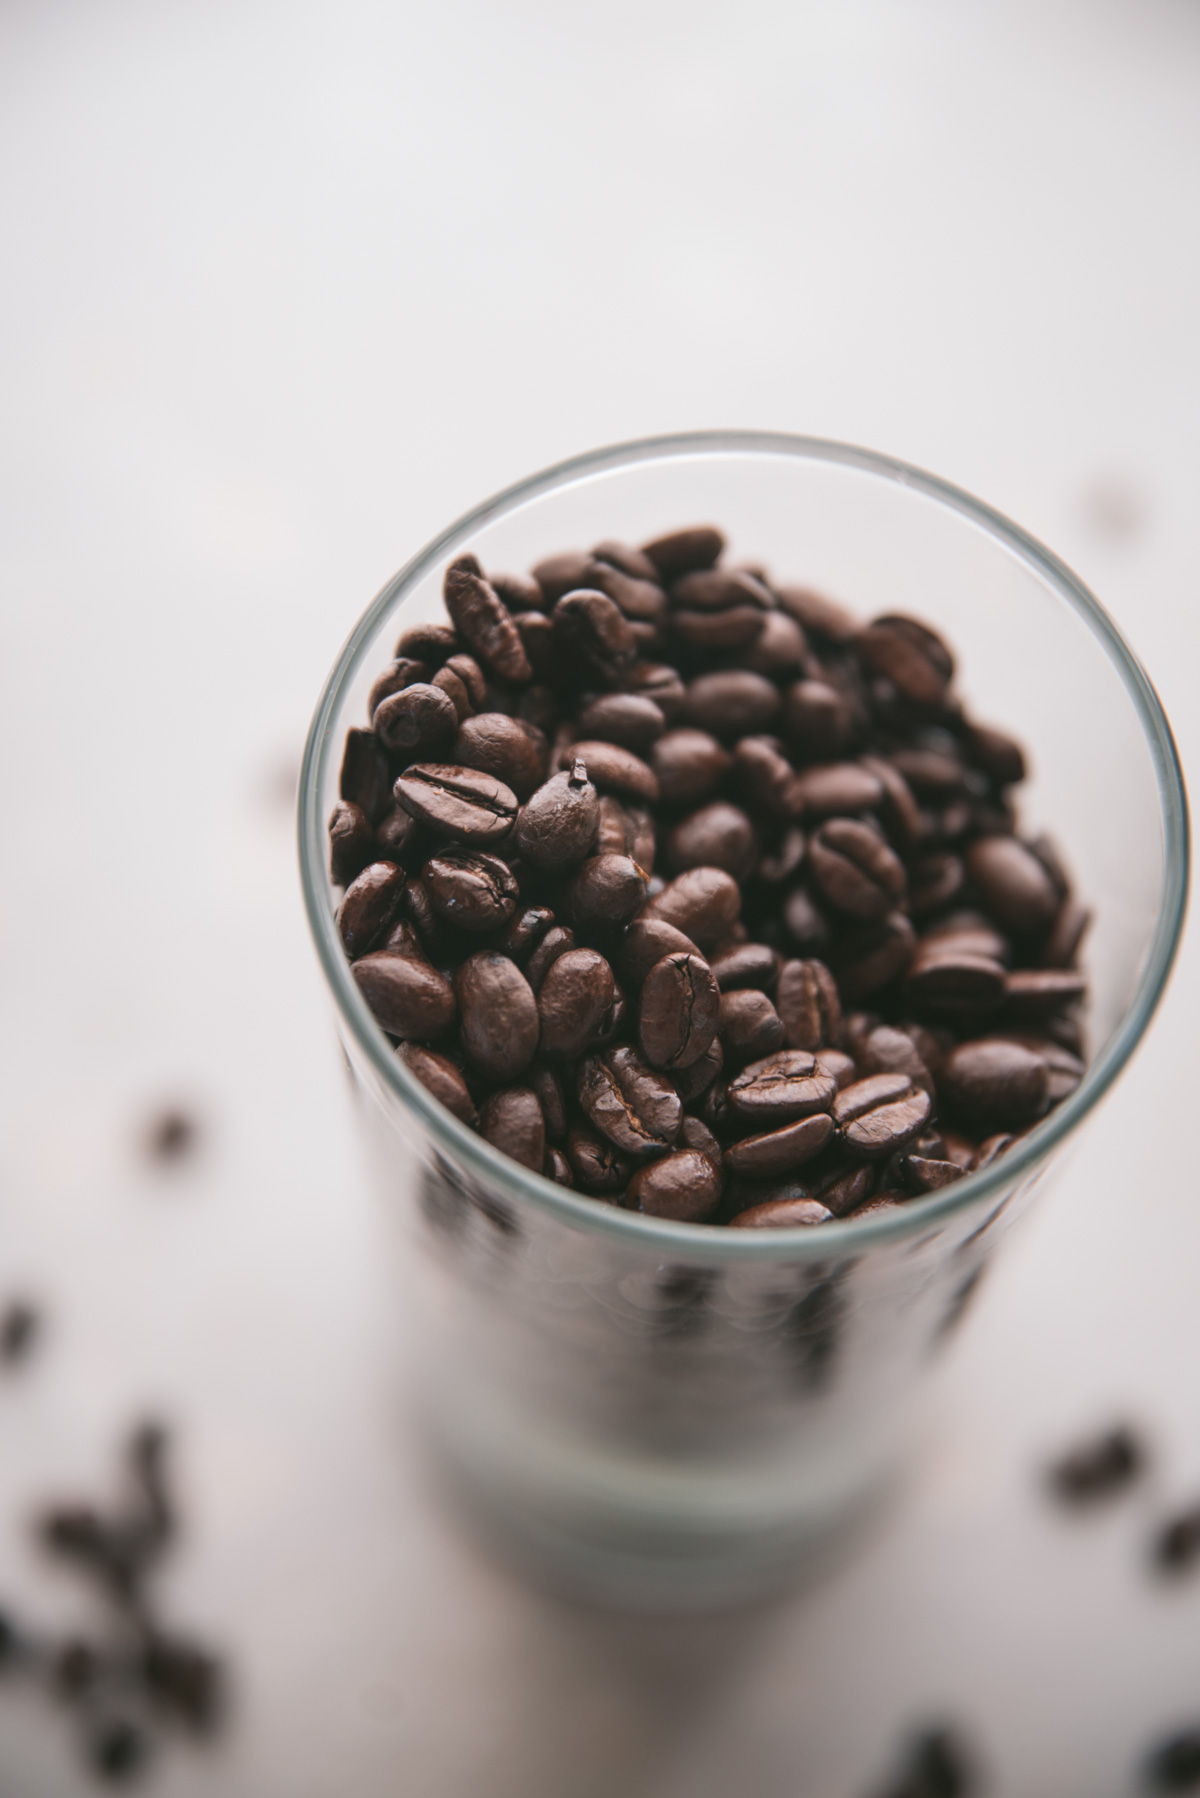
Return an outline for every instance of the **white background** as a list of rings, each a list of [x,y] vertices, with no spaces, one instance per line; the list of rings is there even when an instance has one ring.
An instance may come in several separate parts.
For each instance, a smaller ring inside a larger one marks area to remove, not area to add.
[[[43,1617],[78,1617],[77,1593],[31,1557],[23,1519],[40,1495],[103,1488],[118,1431],[147,1405],[180,1420],[191,1530],[170,1589],[172,1611],[233,1650],[240,1725],[216,1756],[171,1755],[157,1789],[237,1798],[610,1798],[856,1798],[877,1782],[900,1732],[925,1715],[963,1720],[1001,1798],[1102,1798],[1134,1790],[1134,1763],[1156,1731],[1200,1715],[1200,1585],[1164,1591],[1145,1575],[1146,1532],[1174,1500],[1200,1494],[1200,1216],[1193,1184],[1195,956],[1187,951],[1151,1039],[987,1291],[944,1377],[923,1468],[881,1533],[805,1602],[686,1627],[595,1618],[528,1593],[461,1543],[425,1495],[394,1422],[381,1354],[389,1301],[326,1006],[300,917],[290,791],[307,718],[335,649],[382,580],[439,528],[486,493],[565,454],[652,431],[734,424],[844,437],[909,458],[980,494],[1050,543],[1095,587],[1143,657],[1194,760],[1200,447],[1200,11],[1192,0],[827,0],[380,3],[318,0],[8,0],[0,9],[0,547],[5,881],[0,973],[0,1290],[37,1292],[51,1317],[43,1354],[0,1388],[0,1592]],[[1145,1422],[1159,1454],[1141,1493],[1086,1524],[1062,1519],[1041,1498],[1038,1468],[1064,1438],[1124,1410]],[[28,1697],[0,1695],[0,1796],[34,1798],[80,1790],[69,1732]],[[167,1178],[138,1159],[138,1131],[158,1101],[178,1097],[204,1118],[203,1153]]]

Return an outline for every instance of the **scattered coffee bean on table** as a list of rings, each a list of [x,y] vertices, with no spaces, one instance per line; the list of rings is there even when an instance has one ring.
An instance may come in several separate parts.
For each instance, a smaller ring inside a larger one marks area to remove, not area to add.
[[[999,728],[975,722],[954,689],[954,651],[924,622],[898,613],[859,623],[830,599],[724,560],[725,538],[713,526],[691,526],[635,548],[612,541],[543,558],[528,575],[486,572],[470,553],[445,569],[446,623],[407,628],[370,693],[367,722],[348,731],[329,843],[340,934],[360,992],[410,1072],[459,1119],[524,1166],[597,1200],[665,1219],[757,1229],[809,1227],[890,1212],[990,1165],[1077,1087],[1085,1072],[1078,953],[1089,921],[1051,841],[1020,834],[1012,792],[1027,772],[1022,747]]]
[[[1084,1505],[1120,1492],[1136,1481],[1146,1467],[1148,1458],[1145,1448],[1130,1426],[1121,1425],[1073,1448],[1048,1470],[1050,1488],[1063,1504]]]

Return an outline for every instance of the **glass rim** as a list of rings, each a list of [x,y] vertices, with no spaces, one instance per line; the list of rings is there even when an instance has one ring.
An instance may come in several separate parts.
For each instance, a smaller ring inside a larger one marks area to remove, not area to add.
[[[1189,822],[1184,779],[1170,726],[1149,676],[1100,602],[1060,558],[998,511],[927,471],[887,455],[833,440],[753,430],[708,430],[635,439],[563,460],[500,491],[462,515],[427,543],[385,584],[351,631],[324,685],[306,740],[298,791],[299,860],[305,908],[321,965],[344,1025],[384,1086],[424,1123],[436,1143],[484,1181],[577,1228],[675,1256],[708,1261],[823,1260],[914,1236],[1028,1176],[1081,1123],[1111,1086],[1145,1033],[1167,983],[1183,929],[1189,881]],[[332,751],[332,721],[384,618],[411,588],[482,526],[551,492],[638,463],[737,455],[793,458],[851,468],[911,489],[964,516],[1054,587],[1101,643],[1130,695],[1151,752],[1160,804],[1164,844],[1163,886],[1151,944],[1132,1000],[1111,1039],[1088,1067],[1079,1087],[998,1161],[932,1194],[858,1222],[838,1218],[820,1226],[756,1232],[650,1218],[575,1192],[519,1165],[462,1124],[408,1071],[377,1024],[352,977],[329,900],[322,793]]]

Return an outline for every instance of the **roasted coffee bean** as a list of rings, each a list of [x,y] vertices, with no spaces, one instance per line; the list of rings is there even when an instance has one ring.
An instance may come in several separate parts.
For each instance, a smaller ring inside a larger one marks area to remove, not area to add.
[[[827,902],[839,911],[861,921],[879,921],[905,897],[906,879],[903,864],[881,836],[870,824],[841,816],[822,824],[809,840],[809,863],[813,879]]]
[[[584,1191],[601,1196],[615,1195],[626,1189],[633,1163],[621,1154],[606,1137],[573,1127],[568,1134],[566,1154],[577,1183]]]
[[[404,632],[396,645],[395,656],[397,660],[408,659],[416,661],[432,670],[442,666],[458,647],[457,633],[450,625],[429,623],[412,626]]]
[[[785,961],[780,972],[775,1004],[784,1025],[784,1040],[789,1049],[818,1050],[836,1041],[841,1021],[841,1007],[835,980],[824,963],[816,959]]]
[[[889,759],[917,795],[931,803],[943,802],[962,793],[967,787],[966,769],[954,745],[948,753],[930,748],[918,747],[893,751]]]
[[[565,678],[565,672],[555,637],[552,620],[541,612],[519,612],[514,615],[513,622],[531,667],[534,681],[555,689]]]
[[[435,763],[411,765],[395,782],[395,801],[413,816],[443,835],[477,843],[498,842],[510,833],[518,812],[518,803],[512,790],[491,775],[467,767]]]
[[[741,895],[736,882],[723,870],[715,868],[696,868],[680,874],[646,907],[642,917],[660,919],[675,926],[699,946],[702,952],[721,940],[740,916]]]
[[[510,922],[516,912],[519,896],[518,882],[510,867],[500,857],[481,852],[448,848],[426,861],[422,870],[422,879],[434,911],[448,923],[472,932],[483,932],[500,929]]]
[[[703,1154],[709,1159],[718,1175],[723,1175],[723,1155],[717,1139],[699,1117],[685,1113],[677,1142],[679,1148],[693,1149]]]
[[[685,645],[711,653],[738,652],[749,649],[762,634],[766,614],[752,606],[740,606],[721,611],[711,612],[676,610],[671,617],[671,627],[674,634]]]
[[[921,918],[939,911],[960,896],[965,882],[965,869],[960,857],[949,852],[941,852],[920,858],[909,868],[909,905],[913,916]]]
[[[686,1223],[703,1223],[710,1217],[720,1202],[722,1187],[721,1177],[709,1156],[696,1150],[684,1149],[666,1155],[636,1170],[629,1182],[626,1198],[628,1208],[655,1217]]]
[[[1006,1039],[1018,1043],[1040,1057],[1046,1065],[1048,1076],[1048,1098],[1051,1106],[1057,1105],[1078,1087],[1086,1070],[1083,1058],[1047,1036],[1012,1030]]]
[[[939,1090],[948,1105],[966,1119],[986,1129],[1020,1126],[1035,1120],[1046,1109],[1049,1093],[1049,1073],[1044,1059],[1024,1045],[1002,1037],[976,1039],[956,1046],[946,1057],[938,1079]]]
[[[385,1031],[401,1040],[435,1041],[450,1028],[455,1016],[455,998],[450,983],[427,962],[410,957],[379,951],[364,956],[353,964],[354,977],[372,1013]]]
[[[592,1125],[620,1151],[638,1161],[658,1154],[675,1144],[682,1118],[682,1101],[668,1080],[647,1065],[631,1048],[616,1048],[582,1062],[577,1077],[577,1097]]]
[[[745,570],[713,568],[691,572],[680,577],[671,586],[670,597],[673,608],[704,613],[715,613],[748,606],[762,612],[770,610],[773,604],[771,595],[761,582]]]
[[[568,1188],[574,1188],[574,1176],[569,1159],[563,1150],[556,1146],[547,1147],[543,1171],[545,1177]]]
[[[903,1202],[905,1195],[882,1191],[876,1193],[852,1210],[840,1215],[852,1217],[856,1221],[882,1213],[893,1213]]]
[[[596,699],[579,714],[578,726],[582,737],[615,743],[643,758],[664,733],[665,721],[660,707],[647,696],[626,692],[606,694]]]
[[[702,1058],[716,1036],[719,1019],[719,991],[709,965],[697,954],[668,954],[650,968],[642,985],[640,1003],[640,1043],[647,1060],[656,1068],[671,1070],[689,1067]]]
[[[376,824],[392,803],[392,778],[386,754],[381,743],[372,731],[350,728],[347,733],[339,781],[340,798],[358,806]]]
[[[532,577],[518,574],[492,572],[489,577],[490,583],[506,606],[513,612],[529,609],[540,609],[547,601],[538,581]]]
[[[365,812],[352,801],[338,800],[329,819],[331,877],[335,885],[347,887],[368,862],[376,859],[374,829]]]
[[[929,1193],[941,1190],[964,1176],[965,1170],[953,1161],[909,1154],[902,1157],[902,1173],[911,1190],[921,1193]]]
[[[1021,782],[1027,773],[1022,747],[1004,732],[974,723],[965,734],[971,756],[998,786],[1007,786]]]
[[[1005,978],[1003,1016],[1006,1022],[1035,1022],[1046,1018],[1068,1006],[1079,1002],[1086,993],[1087,983],[1082,975],[1072,970],[1048,969],[1016,969],[1008,972]]]
[[[1004,1001],[1006,990],[1006,969],[997,961],[957,946],[955,937],[947,937],[939,942],[920,946],[906,976],[905,993],[908,1002],[922,1015],[935,1019],[973,1018],[993,1011]]]
[[[1189,1570],[1200,1560],[1200,1505],[1193,1505],[1160,1527],[1154,1538],[1152,1554],[1153,1561],[1161,1572],[1174,1576]]]
[[[547,557],[536,563],[530,572],[542,595],[542,603],[550,607],[565,594],[584,585],[584,578],[592,557],[579,552],[569,551]]]
[[[337,917],[339,931],[348,956],[354,959],[366,953],[383,934],[399,910],[404,894],[406,871],[393,862],[371,862],[347,887]]]
[[[739,1117],[760,1128],[785,1123],[818,1111],[830,1111],[838,1089],[832,1076],[820,1067],[812,1054],[803,1050],[785,1049],[750,1063],[728,1085],[728,1104]]]
[[[913,1084],[922,1088],[934,1099],[936,1095],[934,1078],[911,1036],[905,1030],[881,1024],[872,1029],[864,1039],[858,1057],[858,1065],[864,1075],[898,1073],[906,1075]]]
[[[669,729],[681,720],[686,708],[686,690],[678,670],[669,665],[644,659],[635,665],[630,678],[630,689],[651,699],[659,706]]]
[[[619,800],[607,793],[600,799],[600,820],[596,840],[596,854],[628,854],[648,875],[652,872],[656,854],[655,830],[652,815],[646,807]]]
[[[805,632],[834,644],[849,644],[856,638],[860,628],[858,622],[849,611],[836,602],[808,588],[790,585],[775,585],[774,590],[781,607],[802,626]]]
[[[395,660],[386,667],[371,688],[367,703],[367,714],[374,728],[374,716],[382,701],[413,683],[423,683],[429,680],[431,671],[424,663],[404,656]]]
[[[777,823],[786,822],[792,815],[790,796],[795,777],[792,767],[775,739],[761,735],[742,738],[735,748],[733,760],[733,775],[743,802],[751,812]]]
[[[702,1057],[688,1067],[672,1070],[671,1081],[684,1104],[692,1104],[710,1087],[722,1070],[724,1062],[724,1052],[718,1036]]]
[[[903,697],[921,706],[937,705],[943,698],[954,671],[953,658],[940,637],[919,621],[902,615],[886,615],[875,620],[859,633],[857,643],[859,654],[869,668],[886,677]]]
[[[1053,1464],[1047,1473],[1051,1489],[1060,1500],[1070,1504],[1087,1503],[1123,1490],[1137,1479],[1147,1467],[1148,1456],[1137,1434],[1127,1425],[1119,1425],[1096,1438],[1079,1444]]]
[[[543,1113],[536,1093],[529,1086],[511,1086],[494,1093],[486,1100],[479,1113],[479,1132],[488,1142],[520,1164],[539,1174],[543,1169],[546,1147]]]
[[[542,1053],[574,1061],[592,1043],[596,1032],[610,1011],[614,996],[614,981],[611,968],[605,958],[592,949],[580,948],[567,951],[553,962],[542,980],[537,997]]]
[[[871,1196],[875,1190],[877,1179],[876,1169],[869,1163],[853,1164],[836,1154],[831,1164],[823,1168],[819,1175],[814,1169],[807,1174],[813,1195],[818,1198],[834,1216],[840,1217],[858,1210]]]
[[[777,718],[781,705],[778,689],[765,677],[746,670],[735,670],[698,676],[687,686],[687,707],[690,724],[726,742],[768,730]]]
[[[720,994],[720,1034],[729,1062],[740,1064],[772,1053],[783,1045],[784,1033],[783,1023],[767,994],[751,989],[742,989]]]
[[[1050,929],[1057,917],[1060,907],[1060,895],[1044,864],[1025,845],[1012,836],[981,837],[969,846],[964,859],[969,878],[978,890],[989,913],[1003,929],[1019,936],[1033,935]]]
[[[653,575],[653,568],[650,564],[652,578],[646,579],[634,576],[598,559],[593,559],[586,568],[579,587],[602,591],[618,605],[625,617],[635,624],[662,625],[667,613],[667,594]]]
[[[853,1057],[840,1049],[831,1047],[825,1047],[815,1051],[814,1058],[819,1069],[833,1079],[836,1087],[840,1091],[856,1078],[856,1064]]]
[[[833,1114],[839,1129],[840,1139],[847,1153],[856,1159],[882,1160],[902,1148],[920,1132],[931,1114],[931,1097],[923,1088],[915,1086],[908,1075],[883,1073],[869,1076],[846,1087],[836,1095],[833,1105]]]
[[[402,1042],[397,1048],[397,1057],[440,1103],[462,1122],[472,1127],[476,1124],[478,1114],[460,1070],[446,1056],[413,1042]]]
[[[565,1143],[567,1131],[567,1110],[562,1075],[558,1069],[543,1062],[537,1062],[526,1072],[525,1081],[536,1093],[542,1110],[546,1135],[549,1142],[559,1144]]]
[[[796,674],[803,666],[807,647],[801,627],[781,610],[772,610],[765,615],[760,633],[754,643],[737,657],[741,666],[777,681]]]
[[[475,768],[493,776],[513,791],[519,800],[527,800],[543,779],[544,769],[537,748],[520,722],[499,712],[485,711],[466,719],[459,729],[450,753],[454,764]]]
[[[493,951],[483,951],[470,956],[456,971],[453,988],[458,1003],[463,1046],[472,1065],[487,1078],[500,1082],[515,1081],[528,1067],[538,1043],[539,1025],[537,1002],[528,981],[513,961]]]
[[[837,946],[836,974],[843,1003],[857,1003],[891,984],[905,973],[911,962],[916,944],[916,938],[911,923],[902,912],[892,911],[877,925],[842,933]]]
[[[743,1210],[730,1220],[730,1227],[756,1229],[808,1228],[830,1221],[833,1214],[822,1202],[811,1197],[767,1201]]]
[[[1041,959],[1043,967],[1055,969],[1074,968],[1083,938],[1091,922],[1091,911],[1069,896],[1063,902],[1042,951]]]
[[[710,568],[716,563],[726,545],[721,531],[711,526],[697,526],[677,531],[655,539],[641,546],[642,552],[655,568],[660,578],[669,583],[693,571]]]
[[[393,804],[380,821],[375,830],[375,855],[369,859],[398,861],[415,846],[420,830],[417,820],[397,805]]]
[[[673,805],[692,805],[711,798],[733,763],[729,753],[710,732],[684,727],[670,730],[654,744],[650,758],[662,802]]]
[[[646,898],[647,883],[643,871],[628,856],[600,855],[587,859],[571,878],[564,891],[565,909],[577,929],[615,934],[641,910]]]
[[[399,932],[396,924],[380,946],[396,953],[412,953],[414,949],[422,957],[444,960],[450,957],[456,945],[456,934],[441,918],[432,906],[427,888],[419,876],[413,875],[405,882],[404,907],[410,927],[409,931]],[[415,935],[415,946],[411,939]]]
[[[592,552],[593,559],[609,565],[635,579],[656,582],[658,578],[658,571],[655,565],[643,551],[615,539],[605,539],[596,545]]]
[[[1156,1746],[1146,1758],[1143,1769],[1144,1782],[1152,1791],[1165,1792],[1193,1791],[1200,1789],[1200,1724],[1174,1734]]]
[[[955,912],[928,927],[921,938],[920,951],[922,955],[947,950],[964,953],[1005,964],[1011,957],[1011,946],[1007,938],[980,913],[964,909]]]
[[[712,973],[721,991],[729,991],[752,987],[771,993],[775,991],[780,971],[780,959],[776,951],[765,944],[748,942],[729,948],[714,956],[711,963]]]
[[[845,695],[823,680],[806,679],[793,683],[787,693],[783,721],[783,734],[800,759],[811,762],[833,762],[850,747],[855,735],[854,713]]]
[[[501,953],[523,965],[547,932],[554,924],[554,913],[546,907],[536,906],[517,910],[504,932],[493,945]]]
[[[674,872],[705,866],[722,868],[737,881],[745,880],[755,864],[758,852],[758,837],[751,820],[741,808],[722,801],[715,801],[697,810],[674,826],[666,837],[665,856],[668,867]]]
[[[965,1163],[967,1171],[974,1172],[989,1167],[1006,1152],[1017,1139],[1013,1134],[1001,1132],[988,1137],[970,1155]],[[948,1154],[960,1165],[964,1165],[957,1150],[958,1144],[957,1139],[950,1138],[948,1142]]]
[[[753,1178],[763,1178],[786,1173],[814,1159],[828,1143],[833,1134],[835,1122],[827,1112],[816,1112],[792,1123],[765,1133],[746,1137],[730,1145],[725,1151],[726,1166],[731,1172]]]
[[[474,557],[461,557],[446,570],[443,591],[446,609],[461,637],[477,658],[503,680],[515,682],[529,681],[532,670],[511,614],[491,585],[472,566]]]
[[[615,744],[598,740],[582,740],[565,747],[558,757],[560,767],[569,767],[580,759],[586,765],[589,777],[599,792],[613,794],[635,800],[652,801],[659,797],[658,781],[651,767],[630,751]]]
[[[575,933],[568,927],[555,924],[550,926],[530,956],[525,968],[526,977],[534,992],[539,991],[546,974],[555,960],[575,947]]]
[[[881,803],[884,796],[882,783],[876,775],[859,763],[844,762],[814,765],[795,776],[788,790],[788,800],[792,815],[810,821],[833,818],[849,820],[849,815],[870,810]]]
[[[789,827],[781,833],[775,843],[760,858],[756,873],[759,881],[777,885],[791,880],[798,872],[803,862],[806,846],[805,834],[796,827]]]
[[[681,931],[662,919],[641,916],[635,918],[622,937],[616,952],[616,964],[623,980],[632,988],[639,988],[652,967],[668,955],[699,955],[697,945]]]
[[[556,649],[566,664],[582,680],[599,682],[603,686],[617,688],[625,686],[637,657],[637,639],[629,621],[614,600],[598,589],[577,589],[562,596],[555,604],[551,615]]]
[[[594,842],[599,821],[599,795],[588,777],[586,763],[576,758],[570,769],[550,777],[531,797],[520,813],[514,834],[514,842],[519,854],[546,873],[562,872],[576,865],[587,856]]]

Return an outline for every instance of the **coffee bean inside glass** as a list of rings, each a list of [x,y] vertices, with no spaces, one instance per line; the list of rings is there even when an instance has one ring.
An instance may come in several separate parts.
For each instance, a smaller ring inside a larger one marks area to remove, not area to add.
[[[1151,686],[1097,603],[1051,555],[985,507],[920,472],[845,446],[750,434],[711,434],[604,451],[525,482],[453,526],[387,585],[346,646],[317,709],[301,782],[301,857],[306,900],[382,1187],[400,1227],[410,1375],[426,1434],[482,1528],[535,1576],[608,1603],[651,1609],[701,1607],[773,1590],[870,1503],[904,1452],[924,1370],[952,1337],[996,1243],[1023,1211],[1061,1144],[1117,1075],[1151,1016],[1176,948],[1187,878],[1186,804],[1169,730]],[[815,645],[846,629],[872,682],[874,736],[855,743],[830,684],[793,665],[806,604]],[[948,680],[942,645],[952,645],[976,734],[974,797],[954,786],[947,719],[889,737],[889,690],[934,707]],[[1088,1067],[1069,1033],[1048,1053],[1045,1018],[1068,1019],[1080,993],[1079,918],[1041,833],[1049,831],[1093,917],[1086,945]],[[563,669],[532,732],[488,702],[486,687],[517,689],[552,645]],[[1018,742],[1029,759],[1018,830],[979,809],[1003,795]],[[880,821],[915,792],[927,823],[919,854]],[[327,824],[346,782],[374,824],[337,816],[331,882]],[[650,615],[664,586],[672,591],[671,656]],[[584,565],[611,570],[618,597],[578,582]],[[701,518],[720,524],[724,556],[691,528]],[[833,917],[832,972],[815,949]],[[799,594],[790,608],[772,603],[774,582]]]

